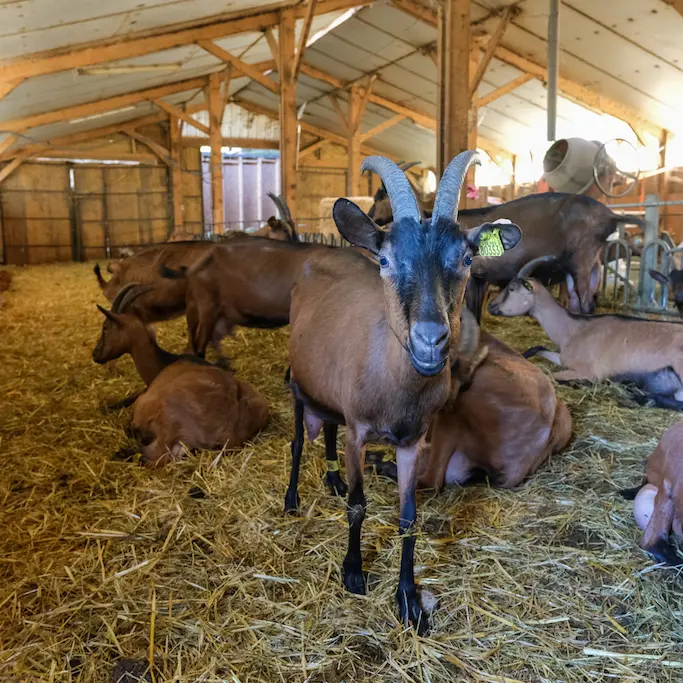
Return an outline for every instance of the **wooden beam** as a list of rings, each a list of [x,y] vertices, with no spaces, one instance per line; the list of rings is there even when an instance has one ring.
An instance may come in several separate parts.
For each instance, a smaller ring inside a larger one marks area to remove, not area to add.
[[[222,86],[222,105],[223,112],[229,102],[230,94],[230,87],[233,76],[235,71],[234,66],[231,62],[227,66],[224,72],[224,78]]]
[[[271,27],[269,27],[264,31],[265,35],[273,60],[275,63],[275,69],[279,72],[279,48],[277,40]]]
[[[499,44],[512,17],[512,6],[508,5],[503,10],[495,29],[489,38],[483,58],[479,62],[474,73],[470,79],[470,97],[474,97],[483,78],[494,55],[495,50]]]
[[[206,40],[201,40],[196,43],[203,49],[224,62],[232,64],[236,68],[244,75],[247,76],[272,92],[278,93],[279,89],[278,84],[263,74],[259,69],[252,65],[244,62],[227,51],[210,41]]]
[[[340,105],[339,101],[335,93],[330,93],[328,97],[334,109],[338,116],[343,130],[347,133],[349,128],[349,117],[345,114]]]
[[[28,152],[24,152],[19,154],[10,162],[0,169],[0,184],[1,184],[32,155]]]
[[[184,207],[183,184],[182,161],[182,144],[181,131],[182,121],[176,117],[172,116],[169,119],[169,139],[171,162],[171,179],[173,206],[173,218],[174,232],[184,230]]]
[[[295,81],[297,79],[300,69],[301,62],[303,57],[310,34],[311,27],[317,2],[317,0],[307,0],[306,7],[306,14],[300,36],[299,46],[295,57],[294,74]]]
[[[360,127],[362,116],[364,115],[372,90],[374,83],[377,78],[377,74],[373,74],[367,78],[365,83],[360,85],[362,91],[362,95],[358,109],[355,114],[352,124],[353,128],[359,129]]]
[[[273,140],[252,138],[230,137],[223,137],[221,143],[222,147],[238,147],[250,149],[271,149],[275,150],[279,149],[279,141]],[[209,146],[209,139],[202,137],[182,137],[183,147],[199,148],[205,146]]]
[[[2,99],[12,92],[15,88],[22,84],[26,79],[24,78],[18,78],[14,79],[11,79],[0,81],[0,99]]]
[[[565,96],[589,108],[610,114],[632,125],[645,127],[648,131],[659,137],[660,128],[644,118],[644,116],[624,105],[602,95],[598,92],[561,76],[558,84],[560,92]],[[543,81],[547,80],[547,68],[528,59],[499,44],[494,51],[494,56],[498,59],[519,69]],[[435,11],[414,0],[391,0],[392,5],[413,17],[431,26],[437,27],[437,15]],[[683,0],[672,0],[676,2],[683,2]]]
[[[167,165],[171,166],[171,151],[159,144],[129,127],[122,127],[120,131],[132,139],[133,139],[143,144],[151,150],[161,161]]]
[[[346,195],[350,197],[360,196],[361,162],[361,155],[360,148],[361,144],[360,135],[360,120],[362,116],[362,106],[364,95],[362,88],[359,84],[355,84],[350,88],[347,133],[347,172]]]
[[[438,44],[439,65],[437,69],[438,83],[437,154],[437,174],[440,178],[446,167],[455,156],[468,148],[469,114],[470,30],[470,0],[445,0],[439,7]]]
[[[299,163],[305,157],[310,155],[314,153],[326,145],[330,144],[330,140],[322,138],[317,141],[309,145],[305,149],[300,150],[299,155]]]
[[[435,132],[437,127],[437,122],[435,118],[421,111],[416,110],[378,95],[371,93],[369,97],[368,101],[384,108],[397,114],[401,114],[418,125],[424,128]],[[348,85],[346,82],[320,69],[302,63],[301,72],[308,76],[329,84],[338,89],[345,89]],[[485,142],[492,149],[500,150],[497,145],[483,138],[479,137],[479,143],[483,146]],[[506,151],[507,154],[513,154],[509,151]]]
[[[670,6],[680,14],[683,15],[683,0],[663,0],[664,3]]]
[[[280,137],[280,156],[281,194],[289,208],[292,216],[296,217],[296,180],[298,156],[298,130],[296,100],[295,60],[295,23],[296,17],[293,9],[288,9],[281,12],[279,28],[279,46],[280,52],[279,61],[281,68],[279,74],[280,84],[279,115]]]
[[[468,123],[467,138],[467,149],[478,149],[478,109],[476,98],[469,99]],[[466,175],[464,190],[461,197],[461,206],[466,209],[476,207],[477,203],[477,199],[470,199],[468,195],[467,188],[469,184],[476,186],[475,177],[476,168],[471,167]],[[478,45],[474,41],[470,41],[469,74],[469,82],[471,87],[472,75],[478,70],[479,62],[479,56],[480,50]]]
[[[210,134],[210,129],[204,124],[194,119],[180,108],[170,104],[160,99],[152,99],[151,101],[170,116],[177,118],[208,135]]]
[[[219,79],[217,74],[212,74],[209,79],[206,97],[209,107],[209,119],[210,123],[209,140],[211,148],[210,164],[212,195],[212,221],[214,234],[222,234],[225,230],[223,191],[222,134],[221,130],[223,113]]]
[[[361,134],[360,137],[361,143],[373,137],[382,133],[399,123],[407,117],[403,114],[396,114],[396,115]]]
[[[513,91],[534,78],[531,74],[522,74],[504,85],[497,88],[476,100],[478,108],[486,106],[497,99]]]
[[[19,132],[39,126],[81,118],[116,110],[130,106],[146,100],[154,100],[162,97],[203,87],[205,80],[201,78],[194,78],[162,86],[121,95],[100,100],[50,111],[23,118],[0,122],[2,130]]]
[[[136,152],[125,152],[101,150],[90,150],[77,147],[71,149],[64,147],[55,149],[44,145],[43,150],[36,152],[32,150],[30,156],[42,158],[61,159],[71,159],[101,161],[132,161],[149,165],[158,165],[159,161],[157,154]]]
[[[269,6],[252,8],[223,16],[221,20],[214,20],[180,29],[163,28],[157,32],[130,34],[124,38],[117,37],[104,44],[100,41],[70,46],[56,50],[36,53],[0,62],[0,81],[14,80],[90,66],[116,60],[128,59],[195,43],[200,40],[212,40],[245,32],[262,31],[271,26],[277,25],[279,18],[279,7]],[[352,7],[372,4],[373,0],[320,0],[316,7],[316,15],[346,10]],[[297,6],[294,10],[296,18],[305,18],[307,7]]]

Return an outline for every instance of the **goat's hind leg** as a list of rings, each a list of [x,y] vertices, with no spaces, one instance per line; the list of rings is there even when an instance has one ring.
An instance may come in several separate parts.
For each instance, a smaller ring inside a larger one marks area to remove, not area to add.
[[[325,445],[327,469],[324,480],[326,485],[332,494],[343,497],[347,494],[348,488],[341,476],[339,471],[340,467],[337,449],[337,439],[338,425],[334,423],[325,422],[323,429]]]
[[[292,458],[289,485],[285,497],[285,503],[284,507],[285,513],[296,513],[299,507],[298,482],[304,439],[304,405],[302,401],[295,397],[294,400],[294,437],[291,443],[291,456]]]

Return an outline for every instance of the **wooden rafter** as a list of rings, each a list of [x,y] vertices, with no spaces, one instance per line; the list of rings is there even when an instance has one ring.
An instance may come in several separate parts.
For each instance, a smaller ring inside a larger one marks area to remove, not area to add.
[[[205,80],[201,78],[194,78],[154,88],[134,92],[87,103],[50,111],[23,118],[0,122],[2,129],[6,131],[22,131],[39,126],[104,113],[126,107],[147,100],[151,100],[203,87]]]
[[[340,120],[341,125],[343,130],[347,132],[349,125],[349,119],[342,109],[336,94],[331,93],[327,96],[332,105]]]
[[[317,3],[317,0],[307,0],[306,7],[306,13],[303,26],[301,31],[299,45],[295,58],[294,71],[294,78],[297,79],[300,69],[301,63],[308,41]]]
[[[422,112],[381,96],[371,93],[368,100],[370,102],[395,113],[403,115],[408,119],[428,130],[435,131],[437,123],[434,117]],[[345,81],[316,67],[304,63],[301,68],[301,72],[310,77],[332,85],[335,89],[345,89],[348,85]],[[494,149],[500,152],[500,147],[493,143],[479,136],[479,144],[484,148]],[[506,151],[507,155],[513,152]]]
[[[4,140],[0,144],[0,161],[3,156],[12,146],[16,141],[16,136],[13,134],[8,134]]]
[[[189,125],[201,131],[207,135],[210,133],[209,127],[202,123],[197,121],[184,111],[183,110],[160,99],[151,99],[151,101],[170,116],[175,117],[183,121]]]
[[[224,111],[230,99],[230,87],[234,71],[234,66],[231,62],[226,68],[224,74],[222,97],[222,108]]]
[[[279,48],[278,43],[273,30],[270,26],[264,32],[273,60],[275,64],[275,67],[278,72],[280,71],[279,64]]]
[[[13,79],[9,79],[4,81],[0,81],[0,99],[2,99],[10,93],[17,87],[27,79],[24,78],[17,78]]]
[[[209,133],[209,140],[211,149],[210,168],[212,195],[212,219],[214,233],[223,233],[225,227],[224,204],[223,169],[222,146],[222,120],[223,116],[222,101],[220,90],[220,81],[216,73],[210,75],[205,98],[208,103],[210,124]]]
[[[523,74],[495,89],[483,96],[478,98],[476,103],[478,108],[486,106],[497,99],[513,91],[534,78],[531,74]]]
[[[238,69],[241,73],[255,81],[272,92],[279,93],[279,87],[277,83],[265,76],[260,69],[252,65],[246,63],[214,43],[207,40],[201,40],[196,43],[203,49],[224,62],[231,64]]]
[[[566,78],[560,77],[558,82],[559,90],[566,96],[585,106],[614,116],[634,126],[641,126],[659,136],[659,127],[648,121],[639,113],[587,87]],[[545,81],[547,77],[547,68],[528,59],[499,44],[494,51],[494,56],[504,62],[534,77]],[[391,0],[392,5],[413,17],[420,20],[429,25],[436,27],[437,21],[436,12],[415,0]]]
[[[170,166],[173,210],[173,219],[174,231],[182,231],[184,226],[183,176],[182,165],[182,145],[181,130],[182,122],[172,115],[169,119],[169,130]]]
[[[663,0],[664,3],[670,6],[674,9],[680,14],[683,15],[683,0]]]
[[[139,142],[147,147],[164,163],[170,166],[172,162],[170,150],[166,148],[130,127],[122,127],[121,132],[131,138]]]
[[[475,73],[470,77],[470,96],[473,97],[476,93],[479,86],[483,78],[494,55],[495,50],[498,46],[512,17],[512,6],[505,7],[493,32],[489,38],[483,58],[480,60]]]
[[[0,185],[17,169],[29,158],[35,154],[31,152],[27,150],[20,153],[0,170]],[[41,151],[42,147],[35,150],[35,153]]]
[[[95,42],[32,54],[0,62],[0,81],[14,80],[96,65],[110,61],[133,58],[194,43],[200,40],[213,40],[236,34],[254,31],[262,31],[279,22],[279,8],[269,8],[257,7],[225,16],[224,20],[177,29],[167,27],[155,33],[133,34],[122,39],[117,38],[106,44]],[[344,10],[361,5],[371,4],[373,0],[321,0],[317,4],[315,14],[322,14]],[[307,7],[298,6],[293,9],[297,18],[305,18]]]
[[[277,150],[279,146],[278,140],[257,139],[253,138],[229,137],[222,137],[221,142],[221,147],[239,147],[251,149],[270,149]],[[182,143],[184,147],[193,148],[197,148],[209,145],[209,138],[201,137],[182,137]]]
[[[405,114],[396,114],[396,115],[361,134],[360,138],[362,142],[380,134],[399,123],[406,118]]]
[[[311,144],[299,151],[299,162],[305,157],[310,155],[314,153],[331,142],[329,139],[322,138]]]

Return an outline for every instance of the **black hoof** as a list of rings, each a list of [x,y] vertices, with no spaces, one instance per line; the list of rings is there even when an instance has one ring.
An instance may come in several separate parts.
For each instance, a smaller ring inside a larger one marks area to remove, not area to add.
[[[682,565],[683,561],[679,556],[674,545],[667,539],[659,539],[652,547],[645,549],[660,563],[664,563],[670,566],[677,566]]]
[[[348,487],[338,472],[328,472],[325,475],[324,481],[331,494],[336,496],[345,497],[348,491]]]
[[[296,514],[299,508],[300,500],[298,493],[288,490],[285,497],[284,512],[287,514]]]
[[[399,615],[402,622],[405,626],[412,626],[420,636],[428,632],[429,626],[426,614],[422,608],[416,588],[414,587],[406,591],[399,589],[396,595],[396,599],[398,603]]]
[[[365,595],[367,591],[366,586],[366,580],[367,576],[361,569],[344,567],[343,568],[343,582],[346,589],[353,594],[361,595]]]

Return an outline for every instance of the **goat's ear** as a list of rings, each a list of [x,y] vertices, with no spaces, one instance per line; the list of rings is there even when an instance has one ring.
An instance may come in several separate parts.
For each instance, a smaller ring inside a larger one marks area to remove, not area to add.
[[[271,228],[275,228],[277,225],[277,219],[274,217],[276,216],[272,216],[267,219],[267,223]]]
[[[379,251],[386,235],[373,221],[370,217],[366,214],[354,203],[344,198],[340,198],[335,203],[333,209],[333,217],[338,230],[343,238],[355,246],[364,248],[376,255]]]
[[[670,277],[658,271],[650,268],[649,273],[652,278],[658,282],[663,285],[670,285]]]
[[[104,308],[98,304],[97,307],[100,311],[102,313],[110,320],[118,325],[122,324],[121,323],[117,315],[108,310]]]
[[[522,237],[522,232],[520,228],[506,219],[500,219],[492,223],[485,223],[477,227],[464,231],[467,240],[475,249],[479,250],[481,256],[500,256],[502,252],[512,249],[518,244]]]

